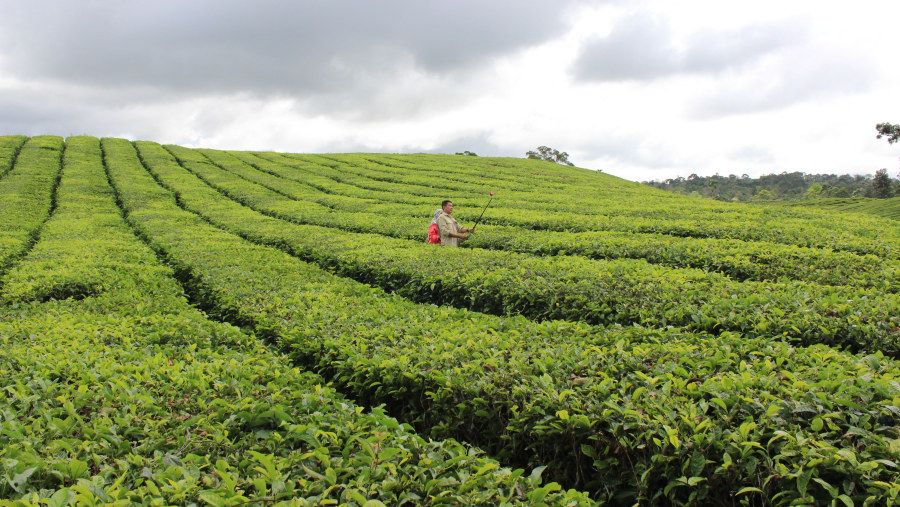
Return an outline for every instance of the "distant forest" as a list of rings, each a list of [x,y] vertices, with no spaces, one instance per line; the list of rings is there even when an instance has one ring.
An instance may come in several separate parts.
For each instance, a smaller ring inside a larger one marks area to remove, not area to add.
[[[727,201],[799,200],[821,198],[848,197],[871,197],[888,198],[900,195],[900,180],[889,177],[883,168],[874,175],[809,174],[798,172],[765,175],[758,178],[751,178],[747,175],[711,176],[700,176],[692,174],[686,178],[680,177],[663,181],[648,181],[643,183],[650,186],[682,194],[698,196]]]

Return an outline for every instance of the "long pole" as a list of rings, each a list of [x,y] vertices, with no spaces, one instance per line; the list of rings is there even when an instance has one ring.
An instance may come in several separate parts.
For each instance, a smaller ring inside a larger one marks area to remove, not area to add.
[[[494,195],[494,191],[490,191],[490,198],[488,202],[482,211],[479,217],[471,229],[474,231],[484,214],[484,213],[490,204],[492,200]]]

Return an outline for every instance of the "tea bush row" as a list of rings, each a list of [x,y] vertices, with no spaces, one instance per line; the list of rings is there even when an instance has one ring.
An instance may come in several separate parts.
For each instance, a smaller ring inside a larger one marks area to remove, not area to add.
[[[539,470],[531,476],[498,465],[471,447],[451,441],[425,441],[379,409],[366,411],[346,401],[318,376],[292,367],[286,357],[272,353],[255,338],[230,325],[213,322],[187,303],[171,269],[160,264],[153,252],[137,239],[123,220],[102,166],[97,138],[68,138],[58,206],[33,250],[4,278],[0,306],[0,472],[0,503],[7,505],[246,505],[382,505],[511,504],[588,505],[593,502],[575,491],[562,492],[557,484],[540,485]]]
[[[49,136],[33,137],[22,145],[15,159],[15,165],[0,181],[0,274],[17,258],[24,253],[34,242],[41,225],[48,215],[53,204],[53,193],[59,176],[63,139],[59,137]],[[11,144],[7,151],[11,158],[15,153],[19,138],[12,138]]]
[[[129,142],[105,139],[111,177],[132,223],[182,272],[194,295],[221,314],[275,340],[283,350],[334,379],[341,388],[370,403],[385,403],[391,413],[431,429],[433,435],[461,434],[509,459],[544,464],[569,483],[586,485],[598,499],[617,502],[782,504],[839,500],[877,504],[893,501],[900,491],[896,465],[891,459],[899,447],[900,390],[896,383],[898,363],[878,354],[857,357],[822,346],[795,348],[781,341],[729,333],[713,336],[682,331],[616,327],[601,329],[573,322],[534,322],[520,317],[500,318],[451,308],[417,304],[332,275],[275,250],[239,239],[178,208],[190,199],[181,186],[173,198],[144,170]],[[138,143],[145,164],[158,167],[163,153],[146,143]],[[222,198],[208,204],[211,217],[231,213]],[[156,174],[162,181],[174,181],[161,170]]]
[[[504,226],[482,226],[465,245],[480,248],[496,249],[549,256],[571,254],[596,259],[632,258],[675,267],[697,268],[720,272],[738,280],[772,280],[785,279],[802,280],[831,285],[851,285],[863,287],[876,287],[892,292],[900,290],[895,282],[900,276],[900,261],[883,259],[873,256],[771,243],[721,239],[675,237],[659,234],[638,234],[612,231],[579,233],[540,231]],[[335,227],[354,232],[367,232],[405,239],[423,240],[426,221],[423,217],[370,213],[366,206],[372,201],[350,198],[338,199],[311,186],[278,175],[278,168],[261,162],[254,168],[226,152],[214,150],[198,150],[218,166],[269,190],[257,192],[257,207],[263,206],[267,212],[297,223]],[[182,159],[197,162],[202,160],[185,148],[169,146],[171,152]],[[267,194],[264,205],[259,203],[260,194]]]
[[[889,220],[874,219],[862,222],[851,216],[814,210],[739,205],[681,197],[677,199],[635,184],[610,191],[608,177],[599,181],[568,186],[564,191],[543,188],[531,193],[511,189],[485,213],[485,222],[537,229],[566,230],[575,232],[609,230],[638,233],[657,233],[683,237],[738,239],[749,241],[766,241],[808,247],[827,248],[864,254],[869,253],[894,259],[900,257],[900,230]],[[435,187],[428,192],[416,187],[410,189],[397,181],[367,179],[360,172],[366,170],[344,161],[356,155],[303,156],[298,163],[295,155],[257,154],[269,160],[290,164],[296,176],[308,178],[312,175],[322,187],[337,193],[373,198],[384,202],[375,209],[397,212],[410,205],[429,207],[447,197],[466,206],[457,213],[468,220],[475,220],[487,196],[488,187],[447,196],[447,191]],[[450,171],[442,178],[435,178],[432,184],[440,186],[453,177]],[[526,182],[529,173],[520,168],[526,175],[519,178]],[[560,168],[560,172],[584,170]]]
[[[28,139],[26,136],[19,136],[8,135],[4,136],[0,136],[0,179],[12,168],[15,161],[22,146]]]
[[[410,155],[401,157],[378,154],[341,154],[327,155],[265,154],[274,157],[296,158],[309,163],[318,161],[330,168],[333,177],[344,178],[351,175],[359,186],[386,183],[382,188],[405,197],[412,195],[428,195],[439,198],[447,192],[483,198],[485,189],[491,189],[504,175],[510,179],[499,187],[511,192],[516,197],[503,204],[513,208],[561,211],[582,215],[608,214],[663,219],[690,219],[707,221],[712,217],[718,218],[738,215],[751,227],[772,217],[772,206],[735,205],[706,199],[676,196],[598,172],[523,159],[502,159],[488,158],[467,160],[463,164],[458,158],[436,155]],[[774,214],[788,220],[797,219],[818,229],[857,230],[869,237],[875,229],[856,220],[839,215],[818,213],[813,210],[777,210]]]
[[[137,146],[149,170],[180,195],[184,205],[224,228],[262,243],[281,246],[292,253],[341,274],[380,287],[416,301],[456,306],[501,315],[521,314],[535,319],[564,319],[599,324],[642,324],[651,327],[685,326],[702,331],[736,330],[749,335],[781,337],[812,343],[897,354],[900,329],[900,295],[848,287],[830,287],[800,282],[734,282],[720,275],[694,270],[674,270],[633,260],[594,261],[576,257],[536,257],[509,252],[450,249],[369,234],[354,234],[330,228],[294,224],[266,216],[234,203],[223,202],[221,195],[182,167],[158,144],[138,141]],[[196,160],[182,159],[183,164],[243,203],[272,211],[272,205],[288,208],[294,203],[219,169],[198,155]],[[183,151],[178,153],[186,158],[195,152]]]

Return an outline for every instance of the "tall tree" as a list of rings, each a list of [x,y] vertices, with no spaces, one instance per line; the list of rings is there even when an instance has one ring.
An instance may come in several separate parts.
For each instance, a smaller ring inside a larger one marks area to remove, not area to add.
[[[876,129],[878,133],[875,138],[879,139],[885,136],[889,144],[893,144],[896,142],[900,142],[900,124],[881,123],[876,125]],[[900,179],[900,174],[898,174],[898,179]]]
[[[875,138],[879,139],[885,136],[889,144],[893,144],[896,142],[900,142],[900,124],[880,123],[875,126],[878,133]]]
[[[891,198],[893,193],[892,188],[892,183],[891,179],[888,175],[886,169],[881,169],[876,172],[871,184],[873,197],[880,198]]]

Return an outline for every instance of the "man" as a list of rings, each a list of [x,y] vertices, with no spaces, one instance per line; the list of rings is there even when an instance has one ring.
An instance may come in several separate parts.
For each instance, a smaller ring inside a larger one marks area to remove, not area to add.
[[[449,199],[442,201],[442,212],[438,218],[437,223],[441,239],[441,245],[445,246],[458,247],[460,240],[468,240],[467,232],[471,232],[472,228],[461,228],[456,219],[451,216],[453,208],[453,204]]]

